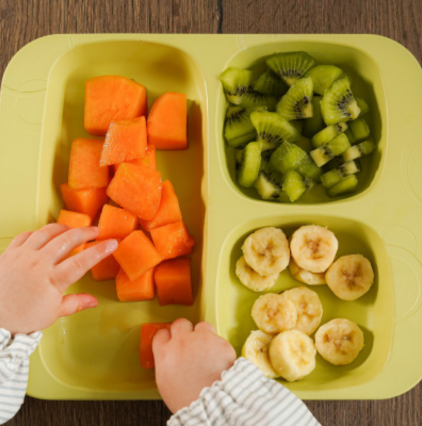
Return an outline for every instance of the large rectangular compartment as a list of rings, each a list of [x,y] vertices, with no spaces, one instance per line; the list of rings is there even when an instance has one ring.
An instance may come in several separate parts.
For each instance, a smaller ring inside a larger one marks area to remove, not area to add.
[[[158,96],[169,91],[185,92],[189,100],[188,123],[189,150],[176,152],[158,152],[157,162],[164,180],[171,179],[179,198],[183,216],[196,242],[195,250],[192,259],[192,277],[195,288],[196,303],[191,307],[172,306],[160,307],[157,301],[138,303],[120,303],[116,297],[114,282],[95,282],[89,273],[71,288],[70,292],[88,292],[99,299],[99,309],[84,312],[77,316],[63,318],[48,330],[40,346],[41,357],[54,377],[71,386],[92,390],[121,392],[125,391],[150,390],[155,388],[154,371],[139,368],[139,324],[146,322],[169,322],[182,315],[196,322],[201,315],[200,290],[202,286],[202,254],[206,198],[201,192],[207,140],[203,128],[207,120],[205,82],[197,65],[188,55],[177,48],[155,43],[142,43],[130,41],[92,43],[76,47],[60,57],[51,70],[48,80],[41,145],[37,207],[37,227],[56,219],[62,206],[59,184],[67,182],[68,163],[71,142],[77,137],[89,136],[83,128],[84,88],[87,79],[100,75],[123,75],[142,83],[148,88],[149,107]]]

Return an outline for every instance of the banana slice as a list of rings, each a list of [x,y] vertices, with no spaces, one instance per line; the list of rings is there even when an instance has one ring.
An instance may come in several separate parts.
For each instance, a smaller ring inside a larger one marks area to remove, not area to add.
[[[341,299],[350,301],[355,300],[369,291],[374,281],[374,273],[370,261],[361,255],[349,255],[341,257],[334,262],[327,271],[325,276],[327,284],[337,297]]]
[[[289,268],[292,275],[295,279],[309,285],[321,285],[326,284],[325,277],[325,273],[314,273],[306,270],[302,268],[297,265],[292,257],[290,261]]]
[[[292,256],[298,266],[308,271],[315,273],[321,273],[326,271],[333,262],[338,249],[338,241],[333,232],[329,231],[327,228],[315,225],[303,226],[294,232],[291,239],[290,246]]]
[[[364,336],[362,331],[357,324],[347,319],[334,319],[319,328],[315,336],[316,347],[321,356],[327,361],[334,365],[345,365],[350,363],[355,360],[364,345]]]
[[[270,344],[269,353],[271,363],[276,373],[288,381],[293,381],[302,379],[313,371],[315,367],[316,350],[313,342],[311,338],[302,332],[297,330],[290,330],[281,333],[274,337]]]
[[[252,308],[252,317],[259,329],[264,332],[271,335],[277,334],[283,331],[291,329],[295,327],[297,319],[297,311],[294,303],[290,300],[278,294],[269,293],[259,297],[255,302]]]
[[[266,377],[274,379],[280,376],[276,373],[271,364],[268,353],[270,344],[273,338],[274,337],[259,330],[256,330],[251,332],[244,345],[242,351],[242,356],[246,358],[257,366]]]
[[[265,277],[261,276],[252,269],[246,262],[243,256],[236,262],[236,274],[239,279],[244,286],[253,291],[258,292],[265,291],[271,288],[277,280],[279,275],[278,273]]]
[[[290,256],[290,252],[288,240],[281,229],[270,227],[266,227],[258,230],[246,238],[242,248],[245,259],[249,266],[255,270],[260,276],[268,276],[279,273],[288,267]]]
[[[321,322],[323,311],[322,304],[317,294],[313,291],[305,287],[298,287],[283,292],[281,296],[291,300],[295,305],[297,312],[297,322],[294,328],[310,336],[319,326]]]

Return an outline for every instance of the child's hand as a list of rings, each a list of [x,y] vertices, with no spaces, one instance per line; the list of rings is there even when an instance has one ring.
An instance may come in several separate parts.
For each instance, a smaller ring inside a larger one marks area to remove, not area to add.
[[[20,333],[28,333],[46,328],[53,324],[58,317],[72,314],[84,309],[97,307],[97,300],[89,294],[71,294],[63,297],[62,293],[73,283],[78,280],[90,269],[100,261],[111,254],[117,247],[117,242],[113,240],[105,241],[70,258],[66,259],[73,249],[90,240],[95,239],[98,235],[98,228],[94,227],[72,229],[62,224],[50,224],[37,231],[24,233],[16,237],[0,257],[0,327],[7,329],[13,334]]]
[[[236,354],[232,346],[225,340],[216,334],[213,326],[205,322],[199,323],[194,327],[187,319],[178,319],[171,326],[171,331],[163,329],[158,332],[153,341],[153,349],[156,372],[156,382],[161,395],[165,403],[173,413],[186,406],[197,399],[203,388],[210,386],[221,377],[222,372],[228,369],[233,365],[236,358]]]

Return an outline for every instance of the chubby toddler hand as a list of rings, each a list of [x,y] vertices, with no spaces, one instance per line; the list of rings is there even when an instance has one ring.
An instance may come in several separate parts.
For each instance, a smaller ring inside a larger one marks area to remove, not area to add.
[[[65,225],[59,224],[49,224],[34,232],[28,232],[21,234],[14,239],[0,257],[0,327],[7,329],[13,334],[20,333],[28,333],[46,328],[53,324],[59,317],[69,315],[88,308],[97,307],[97,300],[89,294],[71,294],[63,296],[68,287],[83,276],[88,271],[99,262],[111,254],[117,247],[117,240],[108,240],[68,258],[73,249],[98,236],[98,228],[92,227],[71,229]]]
[[[213,326],[206,322],[198,323],[195,327],[187,319],[177,319],[171,326],[170,330],[162,329],[155,336],[153,342],[153,349],[156,372],[156,382],[161,395],[165,403],[173,413],[189,405],[198,398],[203,388],[208,387],[221,378],[222,372],[230,368],[235,362],[236,354],[230,343],[217,335]]]

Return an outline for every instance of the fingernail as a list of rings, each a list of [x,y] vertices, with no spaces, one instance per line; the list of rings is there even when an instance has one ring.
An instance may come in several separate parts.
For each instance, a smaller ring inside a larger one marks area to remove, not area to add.
[[[87,308],[94,308],[98,306],[98,301],[95,299],[91,300],[87,305]]]
[[[118,246],[118,241],[116,240],[111,240],[107,241],[106,249],[105,249],[107,253],[112,252],[116,250]]]
[[[92,230],[97,232],[98,233],[99,232],[99,228],[95,226],[91,226],[91,228]]]

